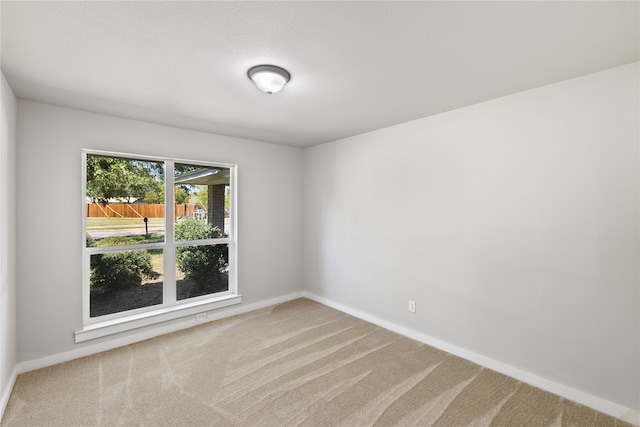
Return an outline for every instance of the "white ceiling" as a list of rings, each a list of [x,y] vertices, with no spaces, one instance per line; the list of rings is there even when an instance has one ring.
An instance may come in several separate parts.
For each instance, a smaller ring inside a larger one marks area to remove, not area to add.
[[[210,132],[303,147],[326,142],[458,108],[505,95],[640,60],[640,2],[501,2],[52,2],[2,1],[0,5],[2,46],[1,67],[16,96],[20,98]],[[291,71],[292,80],[280,93],[269,96],[259,91],[245,75],[249,67],[263,63],[279,65]]]

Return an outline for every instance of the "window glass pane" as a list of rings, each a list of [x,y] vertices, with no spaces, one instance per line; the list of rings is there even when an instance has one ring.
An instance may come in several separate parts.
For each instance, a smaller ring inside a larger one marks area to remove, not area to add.
[[[176,248],[176,278],[177,300],[185,299],[229,290],[229,246],[225,243],[215,245],[197,245],[180,247]]]
[[[174,189],[175,199],[174,216],[176,224],[175,241],[209,239],[207,238],[225,237],[229,236],[230,174],[230,169],[218,167],[206,167],[194,165],[175,163]],[[209,225],[208,230],[203,229],[197,232],[192,231],[188,232],[178,226],[184,220],[196,220]]]
[[[90,246],[112,246],[164,241],[164,163],[120,157],[114,157],[88,154],[86,166],[86,233]]]
[[[90,258],[90,316],[94,317],[162,304],[163,300],[163,249],[151,249],[97,254],[92,254]]]

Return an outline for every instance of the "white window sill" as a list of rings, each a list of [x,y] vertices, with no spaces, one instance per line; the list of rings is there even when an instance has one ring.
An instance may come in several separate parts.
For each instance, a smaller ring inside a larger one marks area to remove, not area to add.
[[[222,296],[215,298],[197,301],[159,309],[129,316],[92,324],[84,326],[82,330],[75,332],[75,343],[78,343],[151,325],[188,316],[194,316],[201,313],[242,303],[242,296],[235,294]]]

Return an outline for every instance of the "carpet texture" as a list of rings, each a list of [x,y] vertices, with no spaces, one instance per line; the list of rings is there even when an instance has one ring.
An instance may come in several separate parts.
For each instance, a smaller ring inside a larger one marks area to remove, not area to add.
[[[1,425],[8,426],[332,426],[630,426],[623,422],[436,349],[306,299],[305,298],[206,324],[132,345],[24,374],[18,378]]]

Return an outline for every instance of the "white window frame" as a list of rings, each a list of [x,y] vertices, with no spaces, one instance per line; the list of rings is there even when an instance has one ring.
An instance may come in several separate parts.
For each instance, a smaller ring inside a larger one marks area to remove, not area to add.
[[[237,271],[237,165],[223,163],[103,151],[82,149],[82,269],[83,328],[75,333],[76,343],[188,316],[192,316],[209,311],[241,303],[242,297],[238,292]],[[176,247],[195,245],[215,244],[227,244],[229,253],[229,272],[228,283],[229,287],[227,291],[180,300],[176,300],[176,281],[175,274],[163,274],[163,304],[156,305],[92,318],[90,314],[90,258],[92,254],[132,250],[163,249],[164,272],[176,271]],[[165,238],[163,243],[150,243],[102,248],[86,247],[86,168],[88,155],[96,155],[159,162],[163,162],[165,166]],[[190,241],[174,242],[174,208],[167,209],[167,201],[174,199],[174,167],[175,163],[207,167],[227,168],[230,172],[230,225],[228,237]]]

